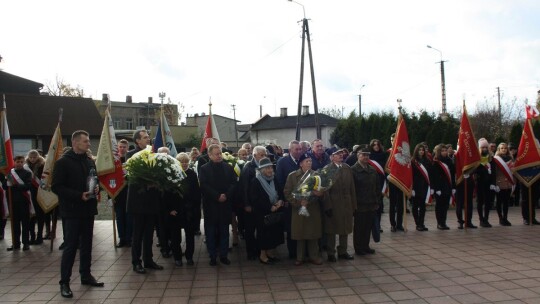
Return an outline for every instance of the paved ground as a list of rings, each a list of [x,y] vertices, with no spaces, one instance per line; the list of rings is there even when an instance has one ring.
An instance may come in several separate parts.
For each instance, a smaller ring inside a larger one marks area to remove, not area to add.
[[[196,265],[192,267],[173,268],[172,260],[158,257],[157,261],[166,267],[164,271],[152,271],[144,276],[131,271],[129,248],[115,250],[112,246],[112,221],[96,221],[93,256],[93,275],[106,283],[105,288],[91,288],[80,285],[76,264],[71,284],[75,299],[62,299],[59,293],[59,261],[62,253],[56,249],[50,254],[47,245],[32,246],[30,251],[10,253],[5,250],[12,242],[8,239],[0,242],[0,303],[30,302],[127,303],[321,303],[540,303],[540,226],[524,226],[521,222],[518,208],[513,207],[510,220],[515,226],[505,227],[495,225],[492,229],[457,230],[453,212],[449,214],[451,231],[439,231],[434,228],[434,212],[427,213],[428,232],[389,233],[387,215],[384,214],[382,241],[372,247],[378,251],[375,255],[359,257],[352,261],[340,261],[320,266],[308,265],[294,267],[292,261],[285,259],[277,265],[270,266],[245,260],[243,248],[235,248],[230,255],[232,262],[230,266],[209,267],[201,237],[196,240]],[[281,245],[280,251],[284,257],[287,249]],[[408,216],[408,224],[412,228],[412,217]]]

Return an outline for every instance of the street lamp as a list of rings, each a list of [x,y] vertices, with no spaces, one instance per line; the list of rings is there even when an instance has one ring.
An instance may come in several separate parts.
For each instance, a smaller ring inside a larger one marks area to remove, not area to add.
[[[304,15],[304,19],[306,19],[306,16],[305,9],[304,5],[296,1],[292,0],[288,0],[289,2],[293,2],[301,6],[302,6],[303,11]]]
[[[441,81],[442,101],[442,107],[441,118],[446,120],[448,116],[446,108],[446,97],[445,82],[444,63],[441,51],[429,45],[427,45],[427,47],[436,51],[439,52],[440,56],[440,61],[441,77]]]

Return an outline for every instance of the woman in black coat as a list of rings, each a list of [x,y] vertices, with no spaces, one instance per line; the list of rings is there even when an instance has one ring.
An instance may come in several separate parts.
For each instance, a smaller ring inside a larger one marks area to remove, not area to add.
[[[186,178],[182,180],[183,190],[183,197],[168,201],[169,225],[170,229],[171,247],[176,266],[182,266],[182,248],[181,250],[182,234],[181,229],[183,228],[185,232],[186,242],[186,249],[184,253],[186,258],[186,262],[189,266],[194,265],[193,257],[194,251],[194,238],[196,225],[200,222],[196,212],[200,207],[201,193],[197,176],[193,169],[189,168],[189,157],[187,153],[179,153],[176,158],[180,161],[182,168],[186,174]]]
[[[434,197],[436,201],[435,210],[437,222],[437,229],[442,230],[450,230],[446,223],[448,209],[451,201],[456,191],[455,178],[455,169],[452,161],[448,156],[447,146],[441,143],[434,148],[434,153],[433,164],[430,177],[432,188],[434,193]]]
[[[416,231],[426,231],[429,229],[425,227],[424,223],[426,208],[426,203],[430,196],[430,187],[429,172],[431,169],[431,165],[429,160],[426,155],[427,152],[423,144],[418,144],[415,148],[413,154],[412,166],[413,176],[412,205],[412,212],[416,225]]]
[[[274,180],[274,171],[272,161],[267,158],[260,159],[258,170],[255,177],[252,181],[250,191],[250,198],[257,227],[257,240],[260,251],[259,259],[262,264],[271,264],[277,261],[275,250],[276,247],[284,242],[283,229],[283,225],[280,220],[270,224],[265,224],[264,220],[265,216],[276,217],[280,217],[281,210],[280,209],[283,205],[283,200],[278,196],[278,192]]]

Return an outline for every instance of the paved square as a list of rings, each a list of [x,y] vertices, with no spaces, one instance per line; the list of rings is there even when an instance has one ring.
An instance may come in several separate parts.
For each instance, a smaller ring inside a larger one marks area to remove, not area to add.
[[[523,226],[519,207],[510,207],[511,228],[499,226],[496,211],[491,212],[492,228],[458,230],[454,210],[449,211],[449,231],[438,231],[435,226],[434,212],[427,212],[426,221],[430,230],[426,232],[415,232],[413,218],[408,214],[409,231],[405,233],[389,233],[387,213],[383,214],[383,232],[381,242],[372,246],[378,253],[370,256],[355,256],[355,260],[326,263],[321,266],[307,265],[295,267],[292,261],[284,258],[277,265],[264,265],[256,261],[247,261],[242,242],[239,248],[233,248],[230,257],[232,265],[210,267],[202,237],[196,237],[195,266],[174,268],[172,259],[164,259],[159,254],[159,248],[154,248],[155,259],[166,268],[162,271],[150,271],[144,276],[131,271],[130,248],[113,249],[112,221],[95,221],[92,273],[95,277],[105,282],[105,288],[92,288],[80,285],[77,262],[71,284],[74,299],[63,299],[59,294],[60,240],[56,239],[55,250],[50,254],[48,240],[42,245],[32,246],[29,251],[6,252],[6,248],[11,245],[9,223],[5,240],[0,242],[0,303],[45,303],[66,302],[89,303],[536,303],[540,303],[540,226]],[[279,246],[281,257],[286,257],[286,245]],[[475,216],[472,223],[479,224]]]

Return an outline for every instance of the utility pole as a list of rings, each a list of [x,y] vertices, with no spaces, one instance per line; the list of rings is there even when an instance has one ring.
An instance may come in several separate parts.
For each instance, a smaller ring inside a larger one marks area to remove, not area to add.
[[[442,108],[441,117],[444,121],[445,120],[449,117],[448,116],[446,105],[446,98],[445,79],[444,62],[441,51],[429,45],[426,47],[434,50],[440,53],[440,60],[441,80],[442,101]]]
[[[233,105],[235,104],[231,105],[233,110],[233,116],[235,127],[235,133],[236,145],[237,149],[239,147],[238,136],[237,124],[235,112],[235,105]]]
[[[302,108],[303,89],[304,69],[305,45],[306,37],[307,39],[309,60],[310,66],[311,78],[313,101],[314,105],[316,134],[317,138],[321,139],[321,130],[319,120],[317,98],[315,81],[313,60],[309,28],[308,21],[305,14],[305,9],[303,5],[293,0],[289,0],[290,2],[294,2],[302,6],[304,13],[304,17],[302,21],[302,37],[301,60],[300,82],[299,89],[299,95],[297,116],[296,129],[296,140],[300,140],[300,120]]]

